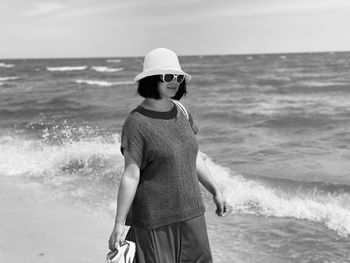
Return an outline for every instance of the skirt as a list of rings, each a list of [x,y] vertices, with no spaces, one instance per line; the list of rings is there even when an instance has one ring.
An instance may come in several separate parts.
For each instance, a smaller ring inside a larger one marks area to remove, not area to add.
[[[138,263],[212,263],[212,258],[204,215],[202,215],[191,219],[152,229],[146,229],[135,227],[131,233],[132,237],[136,243],[136,256],[135,261]]]

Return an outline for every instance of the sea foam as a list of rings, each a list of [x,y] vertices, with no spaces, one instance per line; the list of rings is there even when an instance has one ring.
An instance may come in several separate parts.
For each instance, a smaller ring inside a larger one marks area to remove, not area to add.
[[[124,68],[111,68],[103,66],[92,66],[92,69],[98,72],[118,72],[124,70]]]
[[[84,70],[88,67],[86,66],[65,66],[61,67],[47,67],[45,68],[49,71],[77,71]]]
[[[0,155],[2,162],[0,162],[0,175],[5,176],[15,176],[26,175],[32,177],[47,177],[60,175],[69,177],[70,174],[76,172],[82,172],[86,174],[102,169],[106,173],[109,171],[117,171],[119,167],[123,165],[117,161],[122,159],[119,149],[119,140],[118,133],[111,138],[116,138],[108,142],[99,137],[89,138],[79,141],[66,140],[59,144],[49,144],[42,140],[31,139],[10,135],[4,135],[0,136],[0,144],[1,148]]]
[[[14,176],[25,175],[31,177],[42,177],[47,182],[53,181],[56,186],[71,180],[78,180],[70,174],[78,173],[93,178],[96,183],[103,179],[107,174],[114,174],[120,178],[123,168],[123,158],[119,150],[120,146],[120,136],[116,133],[108,139],[97,136],[82,138],[78,140],[72,140],[72,135],[77,132],[69,128],[58,133],[44,132],[41,140],[26,138],[15,135],[0,135],[0,144],[1,148],[0,155],[0,176]],[[284,191],[271,185],[245,178],[231,170],[218,164],[207,158],[207,165],[217,183],[224,193],[233,214],[250,214],[258,216],[302,219],[323,224],[343,236],[350,236],[350,208],[349,204],[350,194],[343,190],[338,192],[312,191],[301,190],[289,191]],[[84,193],[85,188],[80,184],[69,182],[73,192]],[[60,140],[59,143],[53,144],[47,138],[55,139],[55,135],[66,136],[65,140]]]
[[[301,193],[296,191],[293,193],[288,193],[274,187],[252,180],[247,179],[229,169],[214,163],[208,157],[207,162],[208,167],[212,172],[213,176],[223,190],[233,213],[248,214],[252,214],[260,216],[287,217],[309,220],[320,223],[335,231],[342,236],[350,236],[350,208],[348,204],[350,199],[350,193],[338,192],[340,193],[322,193],[317,191],[311,192],[306,191]]]
[[[8,81],[15,80],[19,79],[19,77],[15,76],[13,77],[0,77],[0,82]]]
[[[131,81],[124,81],[112,82],[97,80],[76,80],[75,82],[78,84],[85,84],[90,85],[103,87],[107,87],[119,85],[129,85],[134,83]]]
[[[119,59],[108,59],[107,62],[110,63],[119,63],[122,61]]]
[[[16,65],[12,64],[0,63],[0,67],[7,68],[11,68],[15,66]]]

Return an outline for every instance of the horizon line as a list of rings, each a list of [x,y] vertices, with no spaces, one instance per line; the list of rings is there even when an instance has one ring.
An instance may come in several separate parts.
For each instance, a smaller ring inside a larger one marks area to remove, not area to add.
[[[189,54],[181,55],[177,55],[180,57],[199,57],[222,56],[239,56],[262,55],[288,55],[305,54],[309,54],[316,53],[314,54],[333,53],[346,53],[350,52],[350,50],[327,50],[323,51],[302,51],[280,52],[274,52],[258,53],[260,52],[254,53],[224,53],[210,54],[212,53],[204,54],[195,54],[191,55]],[[79,56],[75,57],[29,57],[7,58],[0,58],[0,60],[37,60],[44,59],[42,60],[63,59],[96,59],[100,58],[103,59],[132,58],[144,57],[144,55],[125,56],[121,55],[123,56],[95,56],[87,57],[89,56],[83,57]]]

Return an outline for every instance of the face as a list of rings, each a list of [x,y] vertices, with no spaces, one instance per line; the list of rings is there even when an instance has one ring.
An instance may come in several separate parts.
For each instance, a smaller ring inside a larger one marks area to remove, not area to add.
[[[176,79],[173,80],[173,81],[169,83],[165,83],[161,81],[159,83],[158,90],[159,88],[159,93],[162,98],[164,98],[168,99],[175,96],[179,88],[180,84],[176,82]]]

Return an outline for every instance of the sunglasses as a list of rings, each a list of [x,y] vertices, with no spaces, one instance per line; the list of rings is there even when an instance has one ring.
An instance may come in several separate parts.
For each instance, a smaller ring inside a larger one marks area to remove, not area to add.
[[[176,81],[179,85],[180,84],[185,80],[185,75],[171,74],[162,74],[161,76],[160,74],[161,81],[163,81],[165,83],[169,83],[173,82],[176,77]]]

